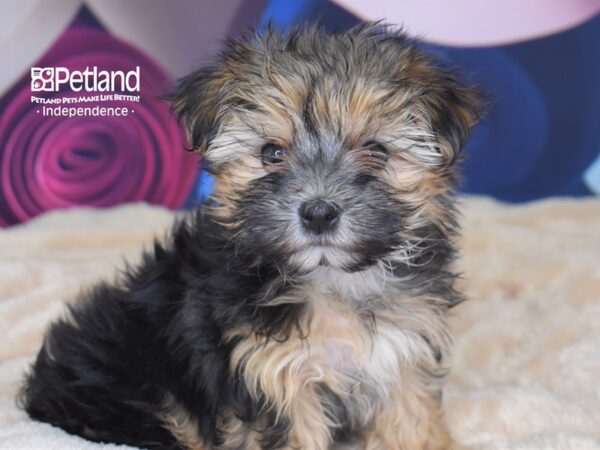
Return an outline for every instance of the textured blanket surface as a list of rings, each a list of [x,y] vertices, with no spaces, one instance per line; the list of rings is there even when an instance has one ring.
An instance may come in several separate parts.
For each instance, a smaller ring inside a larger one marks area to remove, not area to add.
[[[464,201],[462,256],[458,264],[464,275],[460,283],[470,299],[453,310],[452,325],[455,337],[455,350],[452,370],[445,392],[444,406],[451,431],[458,443],[469,449],[600,449],[600,200],[554,200],[520,206],[508,206],[485,199],[471,198]],[[164,210],[144,205],[131,205],[108,210],[75,210],[50,213],[26,224],[0,231],[0,449],[114,449],[123,447],[91,443],[52,427],[31,421],[15,405],[15,397],[23,376],[41,343],[45,326],[63,311],[64,303],[73,299],[79,289],[91,286],[95,280],[110,279],[126,259],[135,262],[141,248],[169,227],[174,215]]]

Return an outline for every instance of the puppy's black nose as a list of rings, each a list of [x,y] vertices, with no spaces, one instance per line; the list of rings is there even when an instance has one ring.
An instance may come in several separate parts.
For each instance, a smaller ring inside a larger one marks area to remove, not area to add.
[[[305,202],[300,207],[299,212],[304,228],[317,234],[321,234],[334,229],[338,221],[340,213],[339,207],[332,203],[327,202],[323,200],[318,199]]]

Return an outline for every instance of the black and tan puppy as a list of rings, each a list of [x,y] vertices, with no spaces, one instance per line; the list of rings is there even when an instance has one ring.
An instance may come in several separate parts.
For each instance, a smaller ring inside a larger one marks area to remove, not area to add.
[[[298,29],[287,34],[271,31],[230,42],[215,66],[203,68],[183,79],[174,95],[174,108],[189,128],[195,150],[206,159],[217,180],[212,202],[175,228],[167,242],[157,243],[141,264],[113,285],[100,284],[73,304],[68,315],[51,326],[24,388],[21,400],[30,416],[91,439],[166,449],[329,449],[410,450],[447,448],[449,440],[441,410],[441,381],[445,372],[450,340],[446,323],[447,310],[462,300],[454,288],[455,275],[449,270],[456,231],[452,193],[454,186],[453,166],[478,114],[475,95],[401,34],[377,25],[364,25],[333,36],[317,28]]]

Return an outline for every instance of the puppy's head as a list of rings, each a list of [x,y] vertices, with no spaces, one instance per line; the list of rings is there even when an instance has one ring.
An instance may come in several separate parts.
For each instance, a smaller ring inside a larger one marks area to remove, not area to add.
[[[309,271],[323,264],[350,272],[404,257],[408,263],[414,249],[431,237],[432,230],[445,237],[452,233],[453,219],[447,196],[453,187],[453,166],[478,115],[477,96],[470,88],[460,85],[452,73],[439,67],[428,54],[421,52],[405,35],[378,25],[366,24],[337,35],[329,35],[317,28],[298,29],[285,34],[272,31],[230,42],[216,65],[196,71],[181,81],[174,95],[174,109],[187,125],[195,149],[209,164],[217,180],[214,195],[218,219],[234,230],[237,244],[289,270]]]

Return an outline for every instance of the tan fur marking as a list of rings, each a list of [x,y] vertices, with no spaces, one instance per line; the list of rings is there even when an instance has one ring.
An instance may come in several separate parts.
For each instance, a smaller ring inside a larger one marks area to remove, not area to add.
[[[263,450],[259,443],[260,435],[258,432],[252,429],[237,418],[232,415],[228,415],[228,416],[221,418],[217,428],[225,435],[225,440],[222,445],[219,446],[219,450]]]
[[[164,422],[165,426],[181,444],[185,446],[190,450],[209,450],[209,447],[205,444],[200,436],[197,422],[189,414],[182,405],[178,404],[172,396],[168,396],[164,403],[164,412],[159,415],[160,419]]]
[[[439,392],[431,392],[431,381],[425,377],[419,378],[415,372],[404,371],[402,376],[403,382],[401,388],[392,391],[388,403],[381,408],[373,423],[373,427],[367,435],[363,450],[380,450],[384,449],[397,450],[444,450],[449,448],[451,441],[443,416],[439,398]]]

